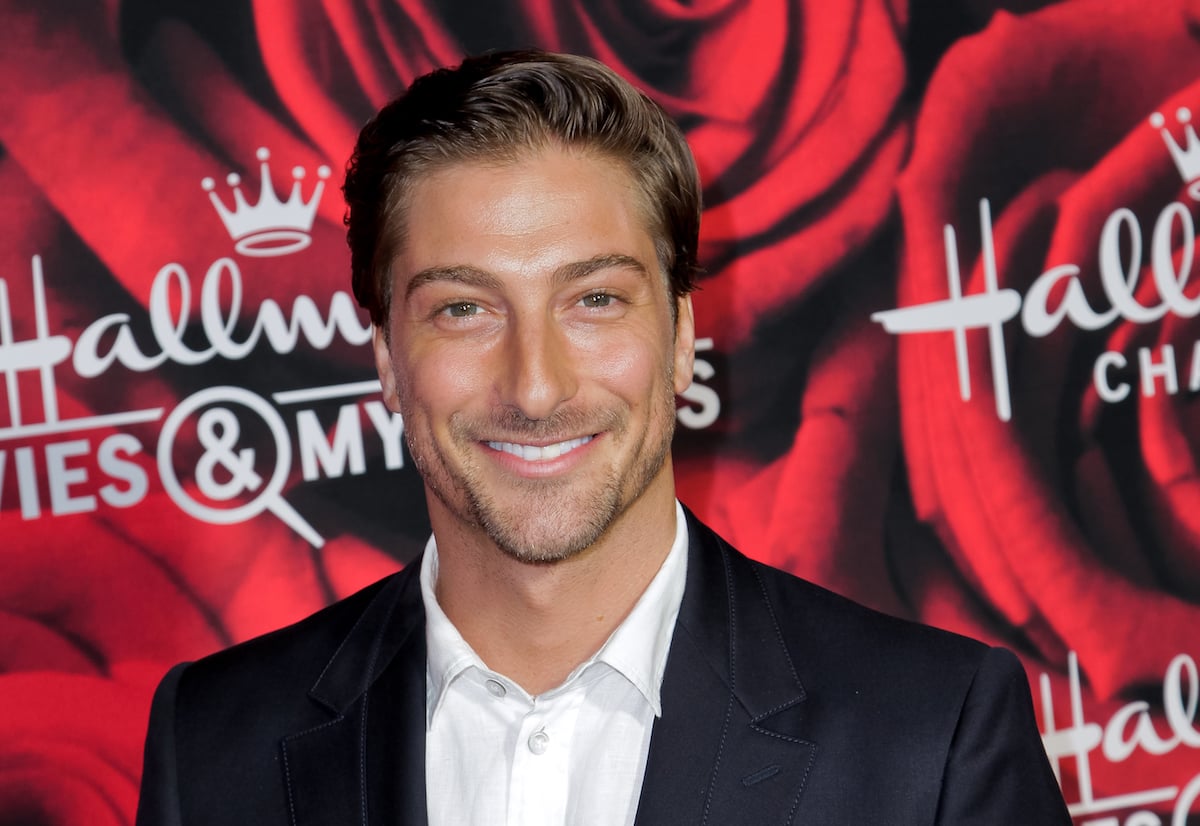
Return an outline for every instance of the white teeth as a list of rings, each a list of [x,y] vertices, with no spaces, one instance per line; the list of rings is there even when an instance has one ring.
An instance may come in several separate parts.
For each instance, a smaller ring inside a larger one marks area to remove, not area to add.
[[[583,437],[545,446],[525,445],[508,442],[491,441],[487,442],[488,446],[495,450],[506,452],[527,461],[553,460],[591,441],[592,436]]]

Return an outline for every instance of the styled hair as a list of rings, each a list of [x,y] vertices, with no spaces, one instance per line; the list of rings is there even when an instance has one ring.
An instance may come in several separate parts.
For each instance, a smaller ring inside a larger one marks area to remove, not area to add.
[[[458,67],[439,69],[416,79],[402,95],[385,106],[361,131],[347,169],[344,191],[354,294],[376,325],[385,326],[391,302],[391,263],[402,246],[413,185],[422,175],[462,162],[514,161],[539,148],[559,147],[583,150],[622,164],[630,172],[640,196],[640,207],[671,294],[678,299],[695,287],[702,192],[695,162],[681,130],[661,107],[601,63],[589,58],[536,51],[509,51],[467,58]]]

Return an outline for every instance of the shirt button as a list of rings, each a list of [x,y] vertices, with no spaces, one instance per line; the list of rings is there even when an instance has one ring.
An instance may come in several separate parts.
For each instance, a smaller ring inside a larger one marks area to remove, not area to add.
[[[542,728],[530,735],[528,742],[528,747],[533,754],[538,755],[544,754],[548,747],[549,741],[549,737]]]
[[[506,695],[506,688],[499,681],[492,679],[488,679],[485,684],[488,692],[494,697],[501,698]]]

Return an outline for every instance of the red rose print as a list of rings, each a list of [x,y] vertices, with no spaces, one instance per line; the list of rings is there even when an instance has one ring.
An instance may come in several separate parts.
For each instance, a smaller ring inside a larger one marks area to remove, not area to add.
[[[663,3],[635,8],[577,2],[498,3],[457,14],[431,4],[409,3],[373,13],[333,9],[284,13],[271,4],[256,4],[256,20],[266,67],[279,94],[310,140],[331,155],[349,146],[365,114],[394,95],[413,77],[437,66],[456,63],[467,51],[528,45],[594,56],[611,65],[664,105],[683,124],[707,185],[702,257],[711,274],[697,307],[699,332],[720,331],[719,349],[742,343],[758,317],[800,297],[871,238],[889,212],[891,179],[903,160],[908,130],[900,99],[905,79],[901,42],[905,24],[903,4],[874,0],[864,3],[723,2],[696,7]],[[309,56],[320,53],[327,59],[315,64]]]
[[[681,498],[742,549],[876,606],[1014,647],[1064,695],[1067,651],[1078,652],[1090,706],[1106,717],[1159,681],[1175,654],[1188,651],[1200,599],[1194,397],[1195,324],[1182,312],[1083,327],[1064,319],[1046,337],[1028,334],[1019,315],[1003,326],[1012,421],[998,417],[987,330],[965,334],[973,399],[963,402],[950,333],[888,335],[870,314],[948,298],[944,225],[952,225],[966,295],[986,289],[978,201],[989,200],[999,288],[1025,300],[1047,269],[1076,265],[1078,292],[1099,314],[1113,305],[1100,276],[1105,220],[1128,207],[1144,243],[1133,300],[1148,309],[1164,301],[1151,253],[1154,221],[1174,201],[1197,214],[1150,114],[1158,111],[1179,140],[1178,109],[1200,113],[1198,19],[1183,1],[968,2],[955,15],[958,27],[981,29],[950,47],[927,85],[912,52],[913,22],[903,0],[648,2],[402,0],[391,4],[226,5],[51,1],[0,10],[0,192],[7,232],[0,234],[0,268],[14,341],[38,336],[33,270],[42,270],[49,327],[73,342],[101,316],[127,318],[129,338],[148,355],[161,350],[147,312],[165,267],[177,274],[167,297],[188,346],[201,351],[206,333],[198,297],[213,262],[227,258],[239,273],[218,289],[229,334],[244,340],[267,301],[284,315],[348,289],[339,176],[361,123],[417,75],[483,49],[533,46],[597,56],[661,102],[685,129],[705,179],[702,290],[695,296],[699,337],[711,338],[721,418],[705,433],[681,431],[675,456]],[[281,495],[316,526],[326,543],[318,550],[270,511],[226,527],[185,515],[159,480],[158,423],[127,426],[147,487],[138,505],[62,515],[37,513],[16,480],[18,447],[38,466],[37,491],[46,512],[45,446],[68,439],[88,443],[78,466],[96,474],[94,453],[118,428],[0,442],[0,562],[0,818],[58,823],[131,823],[146,714],[153,685],[169,666],[297,619],[413,559],[426,537],[420,482],[412,468],[319,480],[294,460]],[[166,416],[199,391],[228,384],[260,394],[373,379],[369,348],[336,339],[328,346],[262,347],[246,360],[219,358],[83,377],[66,362],[53,370],[63,419],[154,409]],[[260,188],[260,147],[282,196],[293,168],[310,196],[328,167],[308,248],[293,255],[255,259],[239,254],[200,183],[232,205],[231,172],[251,201]],[[1153,760],[1096,770],[1097,783],[1119,790],[1186,780],[1200,750],[1179,751],[1167,782]],[[36,376],[18,375],[19,405],[5,373],[0,380],[0,430],[48,416]],[[195,491],[194,468],[206,452],[194,425],[179,440],[180,485]],[[1182,282],[1189,249],[1179,217],[1166,257]],[[316,426],[328,435],[347,422],[333,403]],[[1045,295],[1048,315],[1068,297],[1067,277]],[[1166,353],[1173,353],[1178,393],[1166,391]],[[269,454],[271,440],[256,432],[242,446]],[[1185,281],[1180,307],[1200,289]],[[1168,737],[1159,705],[1152,722]]]
[[[136,804],[140,763],[140,742],[151,693],[162,672],[157,668],[128,664],[105,676],[48,672],[7,674],[0,678],[0,700],[10,712],[0,717],[0,810],[10,822],[115,825],[129,823]]]
[[[218,20],[195,10],[172,11],[60,1],[0,11],[8,46],[0,53],[0,189],[13,204],[0,252],[17,341],[37,335],[31,272],[35,255],[44,274],[50,326],[73,342],[101,314],[123,314],[145,353],[158,352],[144,323],[152,289],[168,263],[187,274],[192,323],[204,274],[217,256],[229,256],[241,270],[240,330],[253,324],[257,307],[346,290],[338,175],[362,121],[415,76],[475,50],[528,44],[597,56],[640,85],[681,119],[708,184],[703,256],[708,270],[697,319],[719,352],[757,360],[753,339],[761,322],[801,305],[879,233],[892,207],[890,185],[907,149],[909,129],[903,102],[905,11],[901,3],[726,3],[690,8],[668,4],[621,11],[602,4],[477,4],[470,14],[414,3],[364,10],[312,7],[299,11],[256,2]],[[41,520],[23,515],[9,485],[1,514],[21,529],[5,542],[0,622],[5,670],[0,692],[45,693],[34,717],[0,714],[0,731],[38,719],[15,740],[24,756],[0,758],[0,812],[34,812],[46,822],[81,823],[88,811],[128,822],[150,689],[167,666],[291,621],[393,569],[420,545],[379,528],[359,528],[353,504],[307,492],[294,469],[284,496],[309,497],[328,514],[324,548],[316,551],[269,513],[232,527],[208,526],[181,513],[163,490],[153,466],[157,429],[134,429],[149,490],[138,507]],[[304,386],[315,375],[343,381],[371,376],[362,348],[332,347],[257,365],[167,365],[146,373],[114,368],[98,380],[57,369],[59,411],[63,417],[99,416],[120,409],[172,409],[199,389],[226,382],[272,390]],[[848,426],[839,417],[889,364],[890,343],[853,322],[829,333],[806,405],[806,441],[829,446],[813,502],[858,480],[869,447],[850,447],[865,427],[885,451],[892,442],[889,404],[873,405]],[[295,256],[253,260],[238,258],[200,183],[210,177],[229,204],[225,175],[236,172],[252,201],[260,182],[256,152],[268,147],[278,189],[285,170],[300,166],[313,186],[320,165],[334,169],[316,217],[310,248]],[[71,729],[85,711],[61,709],[66,697],[93,690],[122,712],[98,715],[87,739],[62,745],[54,732]],[[790,459],[763,472],[746,462],[745,504],[776,475],[795,485],[805,472]],[[745,432],[770,401],[747,398],[730,430]],[[40,419],[37,388],[22,378],[21,417]],[[827,525],[823,507],[806,512],[813,527],[837,536],[846,525]],[[49,781],[45,768],[57,759],[74,766],[59,786]],[[865,356],[873,367],[847,383],[838,371]],[[203,449],[184,440],[181,465],[194,464]],[[246,57],[243,31],[254,31],[259,52]],[[727,528],[746,524],[731,504]],[[868,499],[878,508],[883,487],[873,484]],[[90,450],[109,433],[88,434]],[[839,444],[856,457],[846,467]]]
[[[1188,267],[1193,247],[1180,228],[1197,214],[1158,131],[1147,122],[1153,112],[1200,111],[1200,50],[1184,3],[1063,3],[1020,18],[999,13],[984,32],[955,44],[933,77],[917,123],[913,156],[899,185],[906,248],[898,297],[899,307],[943,301],[949,296],[945,225],[952,225],[963,295],[984,293],[989,275],[978,201],[989,200],[997,286],[1023,298],[1024,313],[1003,326],[1004,346],[997,348],[984,328],[965,336],[972,399],[961,400],[955,344],[949,332],[904,335],[899,344],[900,414],[916,518],[935,533],[945,552],[923,553],[921,566],[905,565],[906,576],[925,581],[917,608],[921,619],[1012,645],[1061,678],[1069,650],[1078,653],[1089,696],[1111,712],[1133,692],[1158,683],[1175,655],[1193,650],[1197,611],[1196,420],[1188,391],[1169,392],[1166,378],[1138,362],[1163,363],[1164,344],[1174,343],[1181,387],[1187,379],[1196,327],[1167,311],[1154,269]],[[1094,763],[1096,782],[1131,790],[1168,784],[1160,762],[1135,760],[1116,771]],[[1176,229],[1159,264],[1152,261],[1154,223],[1177,198]],[[1105,268],[1133,287],[1135,304],[1164,309],[1157,317],[1120,312],[1115,277],[1105,282]],[[1106,221],[1121,208],[1128,211],[1121,242],[1105,251]],[[1200,765],[1195,752],[1172,756],[1171,775],[1182,781]],[[1105,319],[1079,323],[1084,313],[1054,315],[1085,303]],[[1143,247],[1131,248],[1134,221]],[[1001,419],[1005,401],[1011,403],[1012,421]],[[1010,386],[995,390],[997,372]]]

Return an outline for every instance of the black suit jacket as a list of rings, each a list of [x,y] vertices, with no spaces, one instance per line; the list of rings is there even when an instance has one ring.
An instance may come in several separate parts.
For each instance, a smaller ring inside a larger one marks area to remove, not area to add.
[[[665,824],[784,824],[1067,826],[1071,824],[1036,730],[1027,680],[1012,654],[962,637],[882,615],[743,556],[689,515],[690,545],[686,587],[662,688],[662,715],[654,725],[637,818],[638,826]],[[290,627],[169,672],[155,696],[150,722],[137,826],[336,826],[425,824],[425,640],[417,564]]]

